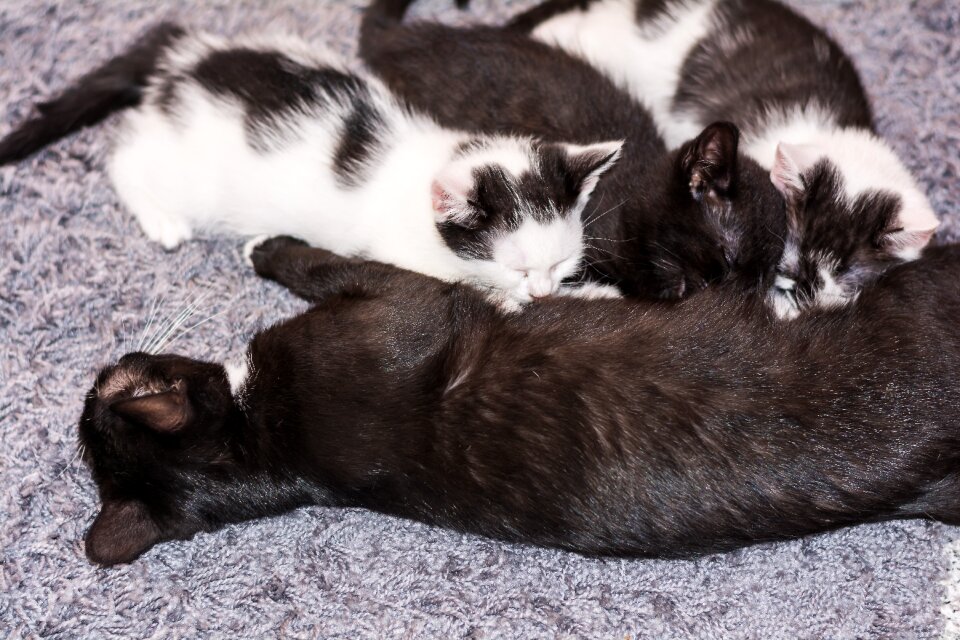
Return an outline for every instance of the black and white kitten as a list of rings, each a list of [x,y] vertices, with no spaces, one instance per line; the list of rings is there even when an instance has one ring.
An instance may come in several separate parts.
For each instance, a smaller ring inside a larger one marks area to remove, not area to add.
[[[829,184],[832,193],[816,196],[825,201],[831,196],[843,218],[868,208],[877,197],[890,209],[889,228],[903,232],[878,247],[886,263],[914,259],[940,223],[926,197],[891,148],[877,136],[867,95],[851,60],[825,32],[776,0],[550,0],[513,19],[512,27],[591,62],[649,108],[670,149],[680,145],[713,120],[729,120],[743,131],[743,151],[769,170],[804,174],[822,161],[834,175]],[[790,295],[816,287],[817,282],[796,281],[789,249],[780,272],[782,294],[777,306],[791,305]],[[855,281],[857,266],[847,271],[826,268],[820,288],[830,290],[832,281]],[[845,258],[824,245],[820,263],[841,266]],[[800,235],[791,241],[799,247],[816,241]],[[838,302],[841,295],[852,297],[856,288],[825,297]],[[774,175],[774,182],[781,186],[783,179]]]
[[[317,306],[254,336],[240,369],[171,355],[129,354],[102,370],[86,399],[78,433],[103,504],[86,537],[87,556],[101,565],[130,561],[159,541],[189,538],[232,522],[273,515],[305,505],[367,508],[466,532],[591,554],[686,556],[793,537],[867,521],[921,516],[960,525],[960,411],[954,393],[960,374],[960,247],[933,247],[918,261],[896,267],[844,309],[812,311],[789,323],[776,322],[755,309],[759,299],[729,296],[716,287],[676,304],[555,297],[508,315],[471,287],[449,284],[387,265],[344,259],[289,238],[276,238],[257,246],[251,255],[257,272],[289,287]]]
[[[837,305],[852,300],[864,285],[894,263],[914,257],[930,236],[900,228],[897,195],[868,191],[846,198],[835,180],[802,181],[817,165],[803,147],[783,145],[774,176],[751,156],[739,153],[735,127],[711,125],[668,155],[648,113],[630,95],[554,47],[552,54],[538,42],[521,40],[522,31],[481,26],[464,29],[429,23],[400,24],[410,0],[375,0],[367,9],[361,30],[360,54],[395,93],[444,122],[486,132],[512,131],[552,139],[569,137],[581,143],[626,134],[623,158],[599,186],[591,205],[603,213],[611,204],[623,203],[616,211],[604,214],[602,231],[588,230],[587,261],[598,264],[596,277],[617,283],[627,294],[672,297],[698,290],[705,283],[731,279],[750,291],[759,291],[782,316],[791,317],[806,308]],[[784,221],[782,197],[791,201],[791,219]],[[886,205],[874,215],[868,204],[881,199]],[[818,265],[817,269],[799,268],[799,263]],[[865,211],[872,212],[866,220],[855,217]],[[641,283],[657,283],[649,290]],[[819,233],[804,234],[811,227]]]
[[[713,123],[678,151],[668,153],[647,110],[590,65],[518,33],[487,26],[457,28],[435,23],[400,24],[410,0],[379,0],[368,7],[361,26],[360,55],[394,93],[447,126],[456,126],[487,134],[508,133],[587,144],[615,137],[626,139],[620,159],[597,186],[585,213],[587,277],[617,286],[625,295],[662,299],[679,299],[712,284],[728,283],[763,295],[772,284],[775,264],[780,258],[786,233],[783,198],[771,184],[766,171],[739,151],[739,132],[730,123]]]
[[[161,24],[131,49],[87,76],[55,100],[39,106],[40,114],[0,141],[0,163],[20,158],[75,128],[99,120],[113,110],[128,107],[108,168],[119,197],[150,237],[170,249],[200,230],[248,235],[292,233],[342,254],[368,257],[451,281],[463,280],[491,290],[514,304],[555,293],[563,280],[579,271],[583,250],[582,211],[602,174],[617,160],[622,142],[598,141],[589,145],[546,143],[510,135],[477,135],[446,128],[399,102],[376,78],[347,70],[339,60],[296,39],[222,38]]]

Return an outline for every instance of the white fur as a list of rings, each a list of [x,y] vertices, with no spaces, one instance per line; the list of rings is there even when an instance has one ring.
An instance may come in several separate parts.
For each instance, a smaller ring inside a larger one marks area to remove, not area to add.
[[[188,82],[181,85],[172,118],[149,99],[127,114],[108,170],[122,201],[135,214],[146,234],[170,250],[199,231],[248,235],[292,235],[341,254],[367,257],[451,281],[462,279],[487,288],[503,289],[518,302],[528,301],[532,296],[555,291],[561,279],[575,272],[582,254],[582,228],[578,216],[599,176],[616,158],[618,151],[611,144],[579,149],[586,153],[612,152],[612,158],[592,175],[586,193],[559,223],[539,224],[529,221],[497,242],[532,278],[525,280],[495,264],[460,258],[443,241],[436,226],[431,186],[443,174],[470,176],[474,166],[498,162],[508,175],[517,176],[533,168],[531,140],[507,137],[490,137],[485,144],[465,152],[458,151],[468,134],[443,129],[433,121],[410,113],[396,104],[381,83],[370,77],[366,79],[390,133],[359,187],[338,184],[332,164],[347,106],[325,105],[314,113],[299,112],[286,118],[265,151],[252,149],[241,104]],[[223,45],[224,39],[203,35],[186,38],[163,64],[168,68],[194,64],[212,49]],[[279,49],[308,64],[338,65],[327,54],[315,52],[296,40],[285,39]],[[276,40],[267,43],[276,50]]]
[[[869,191],[893,192],[901,198],[897,224],[907,232],[902,245],[896,248],[896,255],[904,260],[915,259],[940,222],[927,199],[903,164],[886,143],[870,132],[851,128],[817,131],[818,123],[825,125],[819,110],[799,112],[747,146],[746,151],[765,166],[772,167],[771,179],[780,188],[787,184],[798,190],[801,186],[800,175],[825,157],[838,169],[842,177],[845,191],[844,195],[849,202]]]
[[[556,292],[562,280],[576,272],[582,258],[583,247],[582,228],[578,215],[553,216],[546,224],[528,216],[516,231],[498,238],[493,245],[494,261],[486,261],[476,266],[484,271],[485,278],[496,283],[498,287],[513,292],[513,296],[518,302],[524,303]]]
[[[579,286],[561,287],[557,294],[563,296],[580,298],[589,300],[604,299],[616,299],[624,297],[617,287],[610,285],[593,282],[588,282]]]
[[[679,82],[682,65],[692,48],[710,31],[716,0],[691,0],[677,3],[665,17],[641,29],[635,22],[635,0],[601,0],[590,5],[586,11],[575,10],[554,17],[537,26],[531,36],[582,58],[600,69],[649,108],[668,146],[674,147],[696,135],[703,128],[689,119],[679,118],[671,111],[671,104]]]
[[[238,363],[227,363],[223,365],[225,369],[231,391],[234,397],[238,397],[242,393],[249,375],[249,366],[248,361],[244,360]]]

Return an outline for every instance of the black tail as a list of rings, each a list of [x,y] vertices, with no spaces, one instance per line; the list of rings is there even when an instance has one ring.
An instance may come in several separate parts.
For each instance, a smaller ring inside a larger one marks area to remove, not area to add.
[[[413,0],[373,0],[365,9],[360,29],[359,48],[361,57],[367,59],[367,54],[376,51],[386,31],[400,23]]]
[[[97,69],[82,77],[57,98],[37,105],[38,114],[15,129],[0,141],[0,165],[22,160],[51,143],[75,131],[99,122],[115,111],[140,104],[143,89],[163,51],[186,32],[178,26],[170,23],[161,23],[148,31],[134,46]]]

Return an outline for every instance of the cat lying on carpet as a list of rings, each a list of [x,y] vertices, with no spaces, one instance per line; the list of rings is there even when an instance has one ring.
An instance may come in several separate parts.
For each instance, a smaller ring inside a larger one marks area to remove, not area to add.
[[[78,432],[103,505],[86,537],[87,556],[99,564],[127,563],[160,541],[182,539],[235,522],[278,514],[305,505],[364,508],[509,541],[561,548],[587,554],[672,557],[727,550],[758,542],[785,539],[867,521],[922,516],[960,525],[960,406],[955,395],[960,374],[960,247],[933,247],[919,260],[893,268],[852,306],[810,312],[787,324],[757,310],[758,302],[710,289],[677,304],[555,298],[506,314],[476,290],[382,264],[344,258],[281,236],[252,248],[255,270],[315,304],[310,310],[256,334],[240,368],[171,355],[129,354],[101,371],[87,396]]]
[[[39,105],[39,114],[0,140],[0,163],[19,159],[77,128],[100,120],[112,111],[129,107],[108,168],[119,196],[151,238],[171,249],[199,229],[248,235],[292,233],[341,254],[369,257],[450,281],[468,281],[516,304],[558,292],[562,281],[578,273],[583,253],[583,211],[598,181],[619,157],[621,140],[581,145],[539,141],[510,135],[477,135],[444,128],[396,100],[373,76],[347,71],[340,61],[297,40],[229,39],[186,32],[173,24],[161,24],[130,49],[83,78],[55,100]],[[595,286],[575,291],[589,295],[617,295]]]
[[[746,291],[761,293],[781,316],[794,317],[805,308],[840,306],[855,299],[860,289],[892,265],[915,258],[939,224],[924,196],[889,148],[873,135],[869,106],[853,67],[836,45],[800,17],[771,2],[718,1],[713,34],[692,50],[682,80],[677,74],[692,42],[677,40],[679,13],[692,12],[706,20],[709,2],[638,2],[635,26],[631,0],[552,0],[521,16],[507,29],[483,26],[458,28],[432,23],[399,24],[411,0],[374,0],[368,8],[361,29],[360,55],[396,94],[445,123],[483,132],[515,132],[550,139],[597,140],[627,131],[623,158],[594,194],[594,207],[623,202],[588,248],[588,260],[597,264],[598,277],[617,284],[628,294],[648,295],[651,291],[627,289],[632,281],[657,284],[653,292],[667,298],[687,294],[707,284],[734,277]],[[816,137],[795,137],[809,127],[780,127],[790,116],[819,114],[837,126]],[[533,34],[583,57],[631,92],[634,98],[559,50],[521,37],[542,21]],[[702,130],[718,119],[746,127],[745,145],[735,137],[718,140]],[[757,34],[746,40],[730,39],[738,32],[730,22],[736,12]],[[745,6],[788,17],[787,23],[752,25],[760,19]],[[668,155],[657,133],[658,127],[678,150]],[[668,91],[679,101],[675,113],[658,92]],[[720,43],[743,45],[722,56],[714,51]],[[782,113],[757,124],[756,104],[762,114]],[[785,222],[778,190],[789,202]],[[645,274],[631,278],[637,265],[649,265]],[[699,208],[683,205],[683,195],[699,203]],[[698,169],[692,176],[685,161],[696,150],[690,164]],[[698,111],[689,105],[699,100],[706,105]],[[579,50],[595,43],[598,52]],[[799,106],[823,104],[805,111]],[[681,116],[697,113],[696,121]]]

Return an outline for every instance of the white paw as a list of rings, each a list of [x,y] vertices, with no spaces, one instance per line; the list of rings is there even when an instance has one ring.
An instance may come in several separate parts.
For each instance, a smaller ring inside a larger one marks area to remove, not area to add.
[[[253,251],[261,244],[270,238],[272,236],[266,235],[259,235],[254,237],[245,243],[242,250],[244,259],[249,266],[253,267],[252,256]]]
[[[582,285],[574,287],[573,286],[561,287],[558,291],[558,295],[570,297],[574,297],[591,300],[600,299],[614,299],[623,297],[621,292],[615,286],[593,282],[589,282]]]
[[[155,216],[144,216],[139,219],[142,230],[148,238],[160,244],[167,250],[175,249],[181,243],[192,238],[192,230],[186,222],[174,218]]]

